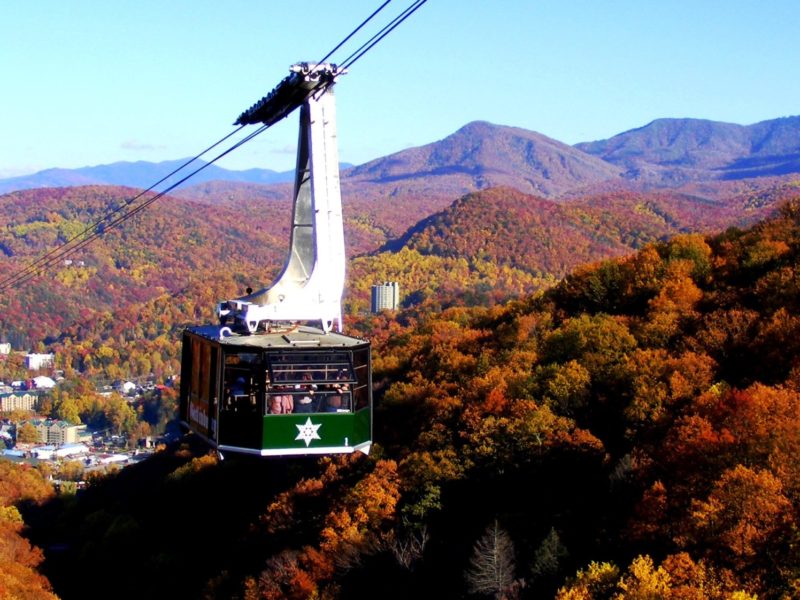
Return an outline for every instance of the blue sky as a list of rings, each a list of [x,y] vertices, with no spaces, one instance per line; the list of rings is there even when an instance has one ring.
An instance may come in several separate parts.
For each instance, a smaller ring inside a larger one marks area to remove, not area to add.
[[[800,3],[795,0],[661,0],[575,0],[428,0],[427,4],[352,67],[337,87],[340,159],[357,164],[407,148],[441,139],[473,119],[531,129],[570,144],[610,137],[662,117],[694,117],[744,124],[800,113],[800,34]],[[122,161],[158,161],[191,156],[231,131],[233,120],[283,78],[294,61],[319,59],[379,5],[380,1],[308,0],[302,3],[228,0],[139,0],[133,3],[86,0],[6,0],[0,4],[0,62],[3,84],[0,124],[0,178],[56,167],[70,168]],[[233,170],[256,167],[285,170],[293,167],[297,116],[292,116],[218,163]],[[392,0],[380,24],[410,4],[410,0]],[[333,58],[347,57],[347,48]]]

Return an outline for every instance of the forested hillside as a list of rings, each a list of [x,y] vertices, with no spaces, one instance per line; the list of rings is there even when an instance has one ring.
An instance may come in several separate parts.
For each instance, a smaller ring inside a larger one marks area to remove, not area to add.
[[[166,197],[121,228],[109,230],[91,245],[0,297],[0,339],[11,342],[14,348],[56,351],[58,368],[110,380],[152,374],[159,378],[179,372],[179,330],[187,323],[211,322],[216,301],[271,283],[283,263],[288,246],[289,199],[264,188],[235,188],[239,191],[214,195],[214,186],[209,186],[210,195],[197,199]],[[681,233],[723,230],[731,225],[744,225],[771,214],[777,205],[797,193],[796,183],[778,181],[769,186],[740,184],[731,195],[717,200],[673,192],[612,191],[555,202],[505,187],[482,191],[454,200],[442,211],[423,201],[406,198],[406,203],[356,197],[346,202],[346,233],[351,259],[345,301],[349,320],[367,311],[371,284],[392,279],[400,283],[406,305],[433,312],[452,305],[493,305],[550,287],[579,264],[622,255],[649,243]],[[4,277],[72,237],[135,194],[132,189],[108,187],[32,190],[0,196],[0,225],[5,233],[0,240],[0,277]],[[0,378],[17,378],[19,373],[0,364]]]
[[[800,317],[800,198],[793,199],[775,217],[746,230],[732,228],[710,238],[690,233],[646,245],[634,255],[580,267],[548,292],[489,307],[453,307],[440,312],[410,311],[355,320],[352,328],[374,340],[377,443],[370,457],[221,462],[187,440],[122,473],[95,483],[78,498],[63,497],[24,511],[33,541],[47,550],[43,569],[63,597],[116,597],[333,598],[481,597],[587,599],[626,598],[790,598],[800,589],[797,523],[800,516]],[[75,576],[77,568],[92,564],[91,587]]]

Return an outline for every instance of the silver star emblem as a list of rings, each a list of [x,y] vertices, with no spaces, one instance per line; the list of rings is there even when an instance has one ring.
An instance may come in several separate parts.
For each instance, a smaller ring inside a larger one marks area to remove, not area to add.
[[[303,440],[308,448],[312,439],[320,440],[321,438],[318,433],[321,424],[313,424],[309,416],[304,424],[295,424],[299,431],[299,432],[295,440]]]

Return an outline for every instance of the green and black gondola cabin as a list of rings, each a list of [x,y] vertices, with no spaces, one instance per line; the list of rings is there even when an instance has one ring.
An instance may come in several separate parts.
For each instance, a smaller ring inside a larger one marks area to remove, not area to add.
[[[182,371],[180,391],[180,419],[183,425],[222,453],[231,452],[265,456],[351,453],[357,451],[368,453],[372,442],[372,397],[370,345],[368,341],[341,334],[303,326],[288,331],[240,335],[218,325],[189,327],[183,334]]]

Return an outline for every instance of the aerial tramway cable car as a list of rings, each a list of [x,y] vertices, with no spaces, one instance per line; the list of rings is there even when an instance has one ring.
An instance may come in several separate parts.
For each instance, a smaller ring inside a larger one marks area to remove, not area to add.
[[[341,300],[346,276],[333,84],[345,71],[332,64],[300,63],[292,66],[289,74],[271,93],[239,116],[236,125],[262,123],[269,126],[300,107],[300,126],[294,189],[290,250],[284,269],[273,285],[236,299],[221,302],[216,309],[219,323],[192,327],[184,331],[179,411],[182,424],[219,450],[266,456],[369,452],[372,440],[372,392],[370,342],[342,334]]]

